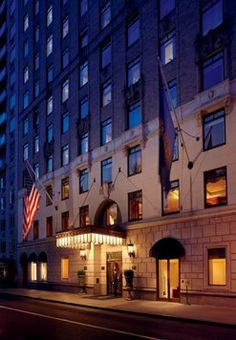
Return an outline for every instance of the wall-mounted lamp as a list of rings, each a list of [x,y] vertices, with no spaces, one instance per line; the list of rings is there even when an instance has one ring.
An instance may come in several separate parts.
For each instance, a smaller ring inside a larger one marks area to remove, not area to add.
[[[128,251],[128,255],[131,257],[135,257],[134,244],[133,244],[130,242],[127,246]]]
[[[80,259],[82,260],[86,260],[86,253],[85,249],[81,249],[80,252]]]

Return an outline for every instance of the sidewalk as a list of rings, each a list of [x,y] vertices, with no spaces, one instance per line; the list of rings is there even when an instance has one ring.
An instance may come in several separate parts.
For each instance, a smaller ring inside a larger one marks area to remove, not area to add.
[[[96,296],[84,294],[77,294],[29,289],[13,288],[0,288],[0,299],[2,294],[7,294],[51,302],[55,302],[80,306],[121,312],[128,312],[134,314],[148,315],[154,317],[177,319],[183,319],[186,321],[198,321],[217,324],[232,325],[236,326],[236,309],[231,307],[223,307],[207,305],[189,305],[177,303],[142,300],[136,300],[128,301],[122,297],[118,298],[110,296]]]

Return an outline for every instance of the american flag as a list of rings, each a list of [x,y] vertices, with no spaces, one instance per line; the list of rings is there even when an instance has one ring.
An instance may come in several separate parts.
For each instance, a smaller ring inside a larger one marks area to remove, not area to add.
[[[24,200],[23,215],[24,219],[23,224],[23,239],[25,242],[28,238],[29,233],[37,211],[39,207],[40,199],[40,195],[38,190],[33,182],[33,181],[28,172],[28,170],[25,174],[24,181],[24,185],[26,189]]]

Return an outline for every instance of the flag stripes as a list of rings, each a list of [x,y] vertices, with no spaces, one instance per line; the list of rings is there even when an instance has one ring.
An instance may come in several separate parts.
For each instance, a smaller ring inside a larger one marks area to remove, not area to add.
[[[28,238],[29,233],[35,216],[39,207],[40,199],[40,195],[38,190],[35,185],[36,184],[33,184],[30,192],[29,197],[26,191],[24,198],[23,217],[24,218],[23,223],[23,239],[25,242]]]

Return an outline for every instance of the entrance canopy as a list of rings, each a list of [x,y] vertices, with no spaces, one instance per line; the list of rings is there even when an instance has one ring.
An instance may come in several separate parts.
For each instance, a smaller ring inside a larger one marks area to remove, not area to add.
[[[89,243],[93,243],[96,245],[100,244],[117,245],[122,245],[126,236],[125,231],[120,231],[109,228],[94,226],[87,226],[83,227],[69,231],[64,232],[60,232],[56,234],[56,246],[64,248],[76,248],[80,249],[84,244]]]
[[[149,256],[151,257],[155,257],[159,259],[170,259],[179,258],[185,255],[185,250],[181,243],[177,240],[173,238],[169,237],[162,239],[155,243],[152,247],[149,252]]]

